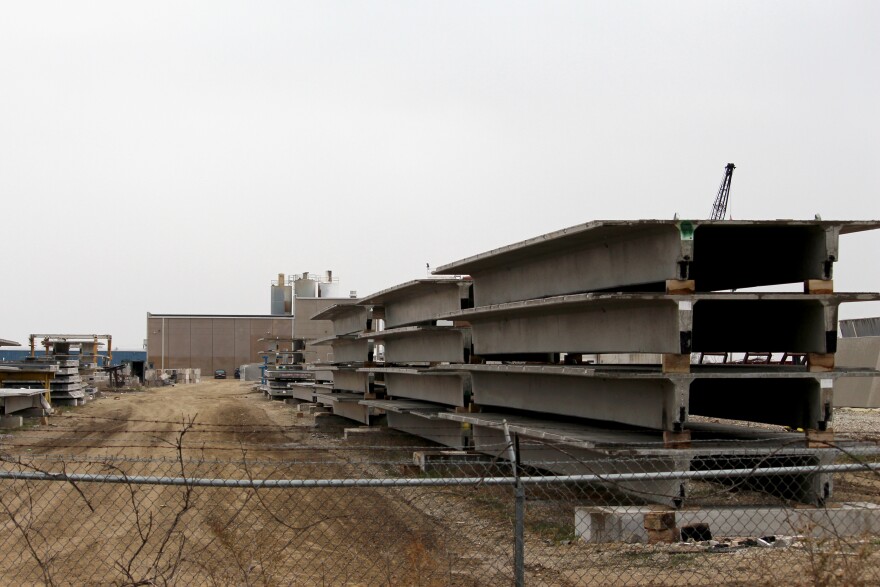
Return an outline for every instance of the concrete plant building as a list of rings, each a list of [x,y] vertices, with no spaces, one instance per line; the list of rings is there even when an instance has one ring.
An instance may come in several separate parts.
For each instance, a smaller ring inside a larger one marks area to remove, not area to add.
[[[309,320],[312,316],[334,305],[353,302],[354,291],[347,297],[341,297],[338,283],[329,271],[322,278],[314,274],[307,273],[286,277],[281,273],[271,286],[271,313],[267,315],[163,314],[147,312],[147,364],[156,369],[200,369],[204,377],[222,368],[231,374],[234,368],[243,364],[262,362],[261,354],[275,344],[261,339],[278,339],[301,338],[308,340],[322,338],[332,334],[332,322]],[[307,361],[327,361],[328,347],[306,345]],[[281,350],[289,350],[289,343],[281,343]]]

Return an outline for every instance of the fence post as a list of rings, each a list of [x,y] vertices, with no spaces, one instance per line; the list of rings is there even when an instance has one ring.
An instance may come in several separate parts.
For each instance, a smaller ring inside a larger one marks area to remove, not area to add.
[[[519,475],[520,465],[519,436],[515,435],[515,547],[515,587],[523,587],[525,584],[525,551],[524,536],[525,514],[525,489]]]
[[[524,563],[525,556],[524,537],[525,511],[525,489],[520,477],[520,461],[519,438],[517,433],[512,440],[507,422],[505,419],[503,423],[505,437],[508,444],[508,453],[512,466],[515,480],[514,487],[515,510],[514,537],[514,580],[515,587],[524,587],[525,582]]]

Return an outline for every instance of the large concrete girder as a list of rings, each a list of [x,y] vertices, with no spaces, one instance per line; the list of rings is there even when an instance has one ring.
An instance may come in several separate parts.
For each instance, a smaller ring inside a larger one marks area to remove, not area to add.
[[[362,393],[369,393],[371,379],[370,373],[356,368],[344,369],[346,368],[338,368],[333,373],[333,389]]]
[[[386,364],[424,363],[431,362],[453,362],[458,363],[469,362],[471,340],[469,328],[461,328],[438,326],[411,326],[385,330],[380,332],[361,335],[364,337],[370,337],[384,344],[384,357]]]
[[[303,384],[292,384],[290,388],[290,397],[294,399],[298,399],[308,403],[313,403],[315,400],[316,386]]]
[[[388,427],[393,429],[402,431],[418,437],[424,438],[451,448],[462,449],[468,448],[470,443],[470,431],[460,423],[433,417],[425,417],[415,412],[409,413],[386,411]]]
[[[448,313],[471,306],[470,291],[471,282],[467,280],[444,278],[435,278],[411,281],[382,291],[365,298],[361,303],[365,305],[380,305],[384,307],[386,328],[390,328],[435,321],[438,314]]]
[[[838,235],[879,228],[880,221],[679,221],[641,220],[637,221],[596,221],[543,235],[439,267],[434,274],[469,275],[474,278],[474,305],[483,306],[567,294],[608,290],[665,291],[666,280],[694,279],[696,289],[703,292],[800,282],[812,279],[827,280],[832,278],[833,263],[839,258]],[[744,254],[744,250],[778,252],[764,255]]]
[[[329,320],[332,322],[335,335],[342,335],[354,333],[359,333],[369,329],[370,323],[370,312],[367,307],[353,304],[341,304],[332,306],[313,316],[310,320]]]
[[[319,392],[315,394],[316,402],[331,408],[333,414],[368,425],[370,424],[370,417],[375,414],[375,409],[360,403],[363,399],[363,394],[343,392],[323,393]]]
[[[465,406],[470,397],[470,381],[466,374],[453,372],[437,372],[425,370],[398,368],[383,368],[371,370],[384,374],[385,387],[387,395],[396,398],[406,398],[453,406]]]
[[[600,428],[594,425],[554,421],[513,414],[485,413],[439,413],[438,418],[469,424],[472,428],[475,450],[504,457],[507,444],[503,431],[505,424],[510,432],[519,436],[521,459],[524,463],[560,474],[597,474],[730,469],[792,465],[832,464],[838,449],[803,449],[803,435],[739,427],[689,423],[695,448],[664,448],[659,434],[647,431]],[[805,503],[822,504],[832,495],[831,474],[803,474],[788,474],[742,481],[743,486]],[[686,484],[678,479],[616,482],[611,488],[644,500],[676,507],[687,505]]]
[[[695,415],[774,424],[804,429],[825,430],[830,428],[833,415],[833,382],[829,379],[819,379],[806,376],[797,378],[775,379],[763,378],[695,379],[690,382],[690,400],[688,412]]]
[[[514,367],[470,365],[460,367],[470,373],[472,381],[473,402],[479,405],[622,423],[630,425],[663,430],[676,430],[681,428],[686,418],[689,400],[687,382],[678,379],[660,378],[604,378],[594,372],[586,371],[580,376],[569,374],[555,374],[551,371],[531,372]]]
[[[338,338],[330,343],[333,349],[332,359],[333,363],[362,363],[372,360],[372,355],[373,345],[368,339],[350,338]]]
[[[833,353],[836,347],[837,313],[839,303],[880,300],[879,294],[718,293],[681,295],[645,293],[617,293],[613,294],[581,294],[480,307],[442,315],[444,319],[467,321],[471,323],[474,353],[478,355],[563,352],[570,353],[672,353],[681,354],[704,351],[748,352],[755,351]]]
[[[690,414],[822,430],[829,428],[833,415],[833,380],[845,376],[873,376],[878,372],[866,370],[845,370],[811,373],[801,368],[763,368],[730,366],[702,368],[695,366],[695,372],[683,374],[662,373],[659,368],[531,366],[499,365],[449,365],[432,368],[439,372],[456,371],[471,373],[473,402],[479,405],[575,417],[671,431],[681,430]]]
[[[691,462],[686,452],[668,452],[664,455],[641,456],[637,459],[620,456],[612,458],[605,451],[592,449],[580,444],[552,445],[544,441],[543,435],[525,426],[510,426],[511,421],[518,421],[516,417],[496,414],[440,414],[441,418],[470,424],[473,436],[474,449],[485,454],[503,458],[507,456],[508,441],[504,433],[504,421],[508,421],[509,431],[520,435],[520,459],[522,463],[562,475],[587,473],[594,474],[654,472],[667,471],[687,471]],[[639,480],[613,484],[611,488],[639,499],[674,507],[679,507],[686,495],[686,485],[680,480]]]

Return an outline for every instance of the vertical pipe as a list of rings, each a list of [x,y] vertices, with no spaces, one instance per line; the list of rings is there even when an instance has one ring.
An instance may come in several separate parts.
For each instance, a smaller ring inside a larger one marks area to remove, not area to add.
[[[515,587],[524,587],[524,533],[525,501],[525,491],[519,475],[518,435],[515,444],[511,436],[506,418],[503,422],[503,431],[507,445],[507,456],[511,463],[515,482],[514,487],[515,509],[514,542],[514,557]]]
[[[161,338],[162,336],[161,349],[161,369],[164,374],[165,366],[165,316],[162,319]]]

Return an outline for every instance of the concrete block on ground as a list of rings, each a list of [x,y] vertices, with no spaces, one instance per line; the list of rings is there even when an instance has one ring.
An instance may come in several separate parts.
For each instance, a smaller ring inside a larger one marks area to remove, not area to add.
[[[0,416],[0,428],[20,428],[23,424],[23,417],[18,415],[8,415],[6,416]]]
[[[576,534],[584,541],[596,543],[611,542],[649,542],[678,540],[678,530],[685,527],[707,527],[714,539],[730,537],[758,537],[772,535],[804,535],[819,539],[846,536],[872,535],[880,531],[880,505],[860,502],[825,508],[792,508],[749,506],[735,506],[672,511],[660,511],[649,506],[599,507],[576,508],[575,513]]]
[[[324,413],[328,413],[332,410],[328,407],[320,405],[312,405],[308,408],[307,412],[311,414]]]
[[[375,445],[378,441],[378,437],[387,433],[387,429],[382,427],[372,427],[364,426],[355,428],[345,428],[343,432],[345,440],[353,444]]]
[[[426,450],[413,452],[413,463],[422,472],[432,472],[440,470],[449,471],[459,475],[466,471],[483,475],[488,474],[499,474],[499,471],[490,469],[497,469],[500,464],[505,470],[501,474],[509,474],[510,468],[508,462],[500,462],[490,455],[473,451],[455,450]]]

